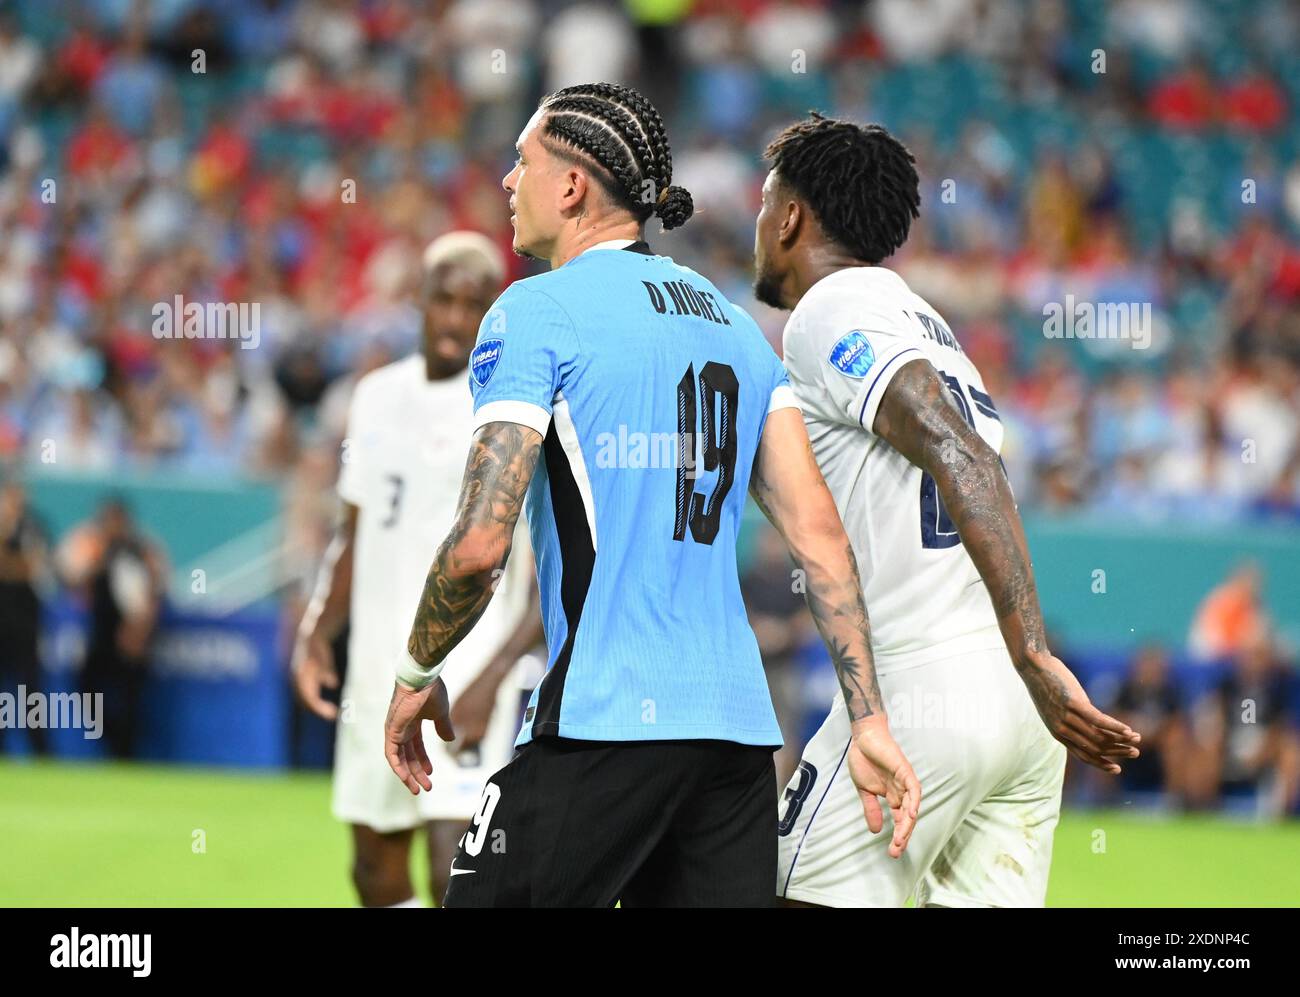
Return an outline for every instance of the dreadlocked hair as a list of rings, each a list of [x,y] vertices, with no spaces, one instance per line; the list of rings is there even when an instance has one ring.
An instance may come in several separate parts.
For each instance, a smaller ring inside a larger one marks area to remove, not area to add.
[[[915,161],[909,150],[883,127],[875,124],[862,125],[826,117],[813,111],[810,118],[787,127],[768,146],[764,154],[779,178],[805,200],[830,238],[858,258],[874,264],[886,259],[906,241],[912,220],[919,217],[920,193]]]
[[[540,106],[546,113],[542,136],[552,151],[571,155],[575,153],[595,164],[594,177],[615,202],[628,209],[641,223],[656,215],[666,231],[683,225],[693,215],[693,200],[688,190],[672,184],[672,157],[662,117],[652,103],[634,88],[606,83],[593,83],[564,88],[544,98]]]

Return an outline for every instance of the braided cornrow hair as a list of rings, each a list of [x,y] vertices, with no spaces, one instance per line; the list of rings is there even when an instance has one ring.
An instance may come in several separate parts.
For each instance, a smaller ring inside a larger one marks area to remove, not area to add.
[[[683,225],[693,214],[693,200],[688,190],[672,184],[672,158],[663,121],[654,104],[633,88],[607,83],[595,83],[564,88],[543,99],[540,106],[546,113],[542,135],[565,149],[578,152],[598,166],[595,177],[616,202],[629,209],[641,223],[653,215],[659,218],[665,231]]]
[[[908,149],[882,126],[833,119],[814,112],[809,117],[786,128],[768,146],[763,156],[771,162],[773,171],[807,202],[829,237],[859,258],[874,264],[888,257],[906,241],[912,220],[920,215],[919,181],[914,158]]]

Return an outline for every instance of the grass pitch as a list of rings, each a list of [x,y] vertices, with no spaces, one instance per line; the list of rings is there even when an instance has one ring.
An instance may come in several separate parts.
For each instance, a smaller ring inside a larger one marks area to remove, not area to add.
[[[348,877],[348,831],[329,816],[329,778],[319,774],[249,774],[216,770],[124,765],[2,761],[0,769],[0,904],[50,906],[347,906],[355,903]],[[1300,823],[1256,825],[1219,817],[1159,817],[1111,810],[1065,812],[1056,835],[1048,904],[1056,906],[1300,906]],[[423,848],[415,848],[417,867],[423,863]]]

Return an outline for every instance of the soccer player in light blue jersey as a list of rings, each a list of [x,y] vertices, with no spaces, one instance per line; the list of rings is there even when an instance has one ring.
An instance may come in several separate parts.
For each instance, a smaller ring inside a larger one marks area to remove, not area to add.
[[[882,796],[894,814],[891,854],[902,854],[918,811],[920,786],[889,731],[876,682],[858,570],[833,501],[816,466],[784,369],[752,319],[702,276],[649,249],[643,226],[653,214],[669,229],[685,223],[694,209],[688,192],[671,184],[671,157],[663,123],[651,103],[629,87],[593,83],[547,96],[520,136],[518,161],[502,183],[511,196],[516,252],[551,262],[551,272],[512,284],[484,318],[470,364],[476,428],[455,524],[430,569],[389,709],[385,745],[391,767],[413,792],[430,788],[419,720],[433,720],[442,738],[451,737],[440,663],[483,612],[525,506],[535,553],[549,653],[548,670],[527,708],[515,758],[491,778],[451,868],[447,905],[770,905],[776,877],[773,750],[781,742],[756,642],[747,622],[737,577],[736,542],[748,490],[781,532],[805,578],[810,608],[832,655],[844,693],[861,715],[847,760],[872,832],[883,827]]]

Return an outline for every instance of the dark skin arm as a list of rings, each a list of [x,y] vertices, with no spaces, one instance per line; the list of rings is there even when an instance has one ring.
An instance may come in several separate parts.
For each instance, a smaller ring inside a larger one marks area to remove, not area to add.
[[[1021,521],[998,455],[964,420],[952,402],[949,390],[928,360],[914,360],[900,368],[887,387],[873,424],[874,432],[934,479],[945,507],[988,590],[1011,658],[1049,731],[1079,760],[1112,774],[1121,771],[1117,759],[1137,757],[1140,735],[1122,722],[1096,709],[1071,671],[1048,650],[1034,577]]]
[[[337,690],[339,681],[331,647],[349,617],[354,549],[359,507],[344,502],[335,533],[325,553],[311,601],[299,626],[292,657],[292,670],[295,693],[305,707],[326,720],[336,719],[338,707],[323,697],[322,689]]]
[[[512,538],[540,453],[543,438],[536,431],[513,423],[495,422],[478,429],[472,442],[453,528],[438,550],[427,577],[408,642],[408,651],[419,664],[430,668],[441,662],[481,617],[509,555]],[[446,741],[454,740],[445,686],[439,678],[418,691],[396,682],[386,722],[385,749],[391,768],[413,793],[432,789],[428,776],[432,769],[420,735],[420,719],[432,719],[439,734]]]
[[[750,492],[760,508],[784,538],[798,569],[804,573],[808,607],[831,655],[851,723],[855,748],[848,756],[850,773],[859,794],[870,831],[878,832],[884,824],[877,796],[885,796],[894,815],[894,832],[889,851],[896,858],[905,850],[919,810],[921,787],[907,759],[891,735],[871,653],[869,624],[856,560],[831,495],[814,458],[799,410],[785,407],[767,417],[750,480]]]

